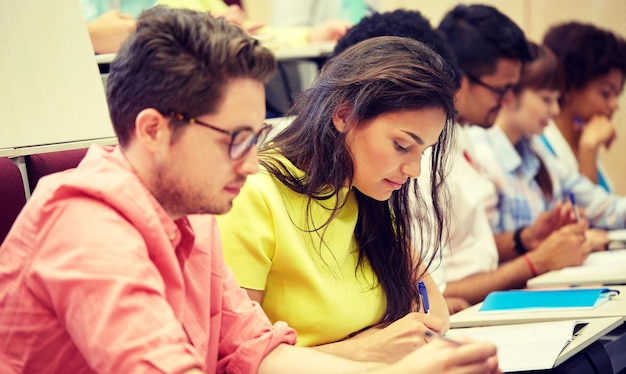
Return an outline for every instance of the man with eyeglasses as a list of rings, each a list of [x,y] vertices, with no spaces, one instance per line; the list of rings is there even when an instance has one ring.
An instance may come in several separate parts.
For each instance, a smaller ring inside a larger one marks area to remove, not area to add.
[[[459,5],[447,13],[438,26],[438,30],[444,33],[450,46],[454,52],[463,75],[461,88],[457,95],[457,123],[489,127],[493,125],[502,101],[519,80],[522,64],[532,59],[523,32],[513,21],[493,7],[482,5]]]
[[[493,288],[506,289],[518,286],[517,275],[494,273],[500,260],[505,261],[507,252],[514,252],[513,232],[502,238],[494,237],[485,210],[496,202],[495,189],[489,180],[480,174],[472,163],[472,149],[465,132],[468,126],[492,127],[502,104],[519,80],[523,63],[530,60],[531,56],[524,33],[513,21],[493,7],[482,5],[458,5],[447,13],[438,26],[438,30],[444,34],[462,72],[461,86],[455,97],[457,129],[456,155],[446,181],[451,193],[451,221],[447,247],[443,252],[446,281],[443,292],[447,299],[465,299],[471,304],[481,301]],[[428,178],[420,178],[420,187],[427,191],[430,187]],[[430,166],[428,158],[424,158],[422,175],[427,175]],[[454,306],[449,305],[451,314],[459,310],[459,303]],[[471,279],[477,274],[482,275],[483,279]]]
[[[42,179],[0,249],[0,373],[154,372],[255,372],[264,356],[277,346],[295,341],[295,332],[283,323],[273,326],[266,321],[261,309],[251,303],[222,262],[220,240],[213,215],[228,211],[247,175],[257,171],[256,148],[270,129],[263,124],[265,114],[263,83],[274,72],[275,58],[240,30],[210,16],[155,7],[145,12],[138,20],[137,31],[124,43],[111,67],[106,94],[119,147],[92,146],[78,168]]]
[[[223,261],[221,241],[214,215],[227,212],[249,174],[258,172],[257,148],[270,130],[263,122],[265,116],[264,83],[274,71],[276,62],[272,54],[242,30],[207,14],[158,6],[144,12],[138,19],[137,30],[123,45],[112,64],[107,89],[110,116],[120,144],[115,147],[92,146],[77,168],[43,178],[0,248],[0,373],[225,373],[333,373],[365,372],[380,373],[433,372],[424,363],[456,368],[455,362],[471,363],[475,373],[496,372],[495,346],[483,344],[466,344],[464,349],[438,338],[393,364],[351,361],[307,348],[294,347],[296,332],[281,321],[272,325],[258,304],[250,300]]]
[[[444,295],[448,298],[462,298],[473,304],[482,301],[490,291],[524,287],[527,280],[536,275],[535,266],[525,252],[545,246],[555,247],[561,244],[562,240],[545,240],[566,221],[565,217],[571,213],[571,205],[563,205],[543,214],[531,225],[515,231],[494,235],[488,220],[486,209],[496,209],[497,198],[494,186],[472,163],[472,148],[466,133],[470,126],[488,128],[493,125],[503,101],[507,99],[519,80],[523,64],[531,59],[529,47],[522,31],[513,21],[493,7],[482,5],[458,5],[446,14],[437,28],[444,34],[457,59],[459,67],[462,72],[461,87],[455,96],[456,102],[458,128],[456,149],[458,153],[446,180],[450,189],[453,220],[450,226],[448,248],[443,251],[446,280]],[[420,186],[428,190],[428,180],[420,179]],[[428,170],[429,165],[427,160],[422,165],[423,169]]]

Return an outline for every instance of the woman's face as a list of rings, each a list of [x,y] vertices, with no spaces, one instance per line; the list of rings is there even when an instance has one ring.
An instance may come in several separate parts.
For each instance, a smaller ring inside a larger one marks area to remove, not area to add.
[[[445,112],[438,108],[428,108],[426,109],[401,111],[383,114],[356,127],[350,127],[346,135],[346,143],[353,157],[355,168],[353,186],[366,195],[376,200],[383,201],[389,199],[393,191],[398,190],[411,178],[417,178],[420,173],[420,165],[423,152],[437,142],[446,120]],[[341,124],[334,123],[341,130]]]
[[[623,89],[624,75],[617,69],[613,69],[607,74],[589,82],[583,88],[571,91],[564,97],[563,110],[567,110],[572,113],[574,117],[586,122],[594,115],[603,115],[610,119],[618,108],[618,99]]]
[[[516,128],[518,133],[523,136],[537,135],[542,133],[548,124],[550,119],[559,114],[559,107],[558,100],[561,93],[557,90],[542,89],[538,90],[532,89],[525,89],[517,96],[517,100],[504,104],[508,106],[507,111],[510,115],[508,123]]]

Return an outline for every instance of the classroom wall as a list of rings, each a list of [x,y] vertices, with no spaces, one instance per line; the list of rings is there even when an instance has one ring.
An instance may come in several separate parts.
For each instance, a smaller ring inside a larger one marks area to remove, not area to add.
[[[590,22],[613,31],[626,37],[626,1],[619,0],[483,0],[480,3],[494,6],[514,20],[526,33],[529,39],[540,42],[543,35],[550,25],[561,22],[571,20]],[[626,170],[623,165],[626,147],[626,93],[620,97],[619,105],[621,109],[616,112],[614,119],[618,132],[618,137],[610,150],[601,152],[601,157],[609,175],[615,186],[616,192],[622,195],[626,195]],[[462,3],[469,4],[478,2],[474,1],[442,0],[430,1],[405,0],[378,0],[382,12],[399,8],[419,10],[429,19],[433,25],[437,25],[445,13],[457,4]],[[270,16],[271,0],[244,0],[244,6],[252,19],[269,22]]]
[[[40,1],[36,0],[20,0],[19,2],[5,1],[0,2],[0,50],[2,54],[0,61],[0,108],[2,115],[0,122],[0,149],[45,145],[82,140],[100,139],[114,136],[109,118],[103,86],[79,4],[77,0]]]

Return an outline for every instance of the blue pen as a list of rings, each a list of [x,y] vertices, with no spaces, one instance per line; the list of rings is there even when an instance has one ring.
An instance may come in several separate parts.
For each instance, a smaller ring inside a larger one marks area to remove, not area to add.
[[[579,222],[580,220],[580,216],[578,208],[576,204],[575,195],[571,192],[569,192],[569,199],[573,206],[574,212],[575,214],[576,222]]]
[[[429,301],[426,287],[423,281],[419,280],[421,281],[418,281],[418,289],[422,302],[424,313],[428,314],[429,312]]]

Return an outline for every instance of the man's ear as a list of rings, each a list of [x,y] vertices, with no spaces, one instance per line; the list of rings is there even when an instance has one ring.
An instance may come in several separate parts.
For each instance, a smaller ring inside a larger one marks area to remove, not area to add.
[[[462,92],[465,94],[470,91],[469,90],[471,85],[471,81],[469,79],[466,75],[464,75],[461,77],[459,90],[456,92]]]
[[[135,137],[138,142],[151,149],[155,149],[163,144],[168,145],[171,134],[171,130],[169,124],[169,119],[162,115],[160,112],[153,108],[145,108],[137,116],[135,120]]]
[[[332,116],[332,120],[333,124],[337,130],[341,133],[346,132],[349,127],[348,124],[348,119],[351,114],[351,109],[346,103],[336,109]]]

